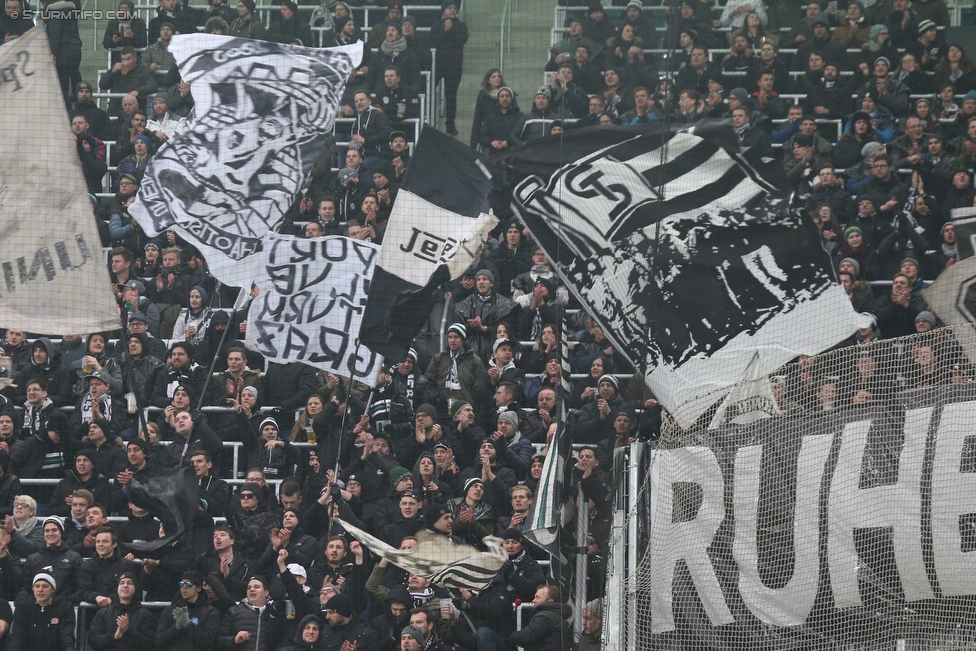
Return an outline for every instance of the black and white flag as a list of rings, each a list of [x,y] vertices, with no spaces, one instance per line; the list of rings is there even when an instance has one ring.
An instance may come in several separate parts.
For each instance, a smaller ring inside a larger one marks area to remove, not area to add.
[[[976,251],[976,208],[970,207],[958,208],[951,211],[951,222],[954,227],[955,244],[957,248],[957,260],[963,260],[973,256]]]
[[[202,252],[212,273],[225,284],[236,284],[240,278],[233,273],[237,262],[255,251],[265,233],[276,231],[322,148],[324,134],[331,132],[349,72],[362,58],[362,44],[323,49],[292,46],[250,39],[198,34],[174,37],[169,49],[178,62],[183,79],[190,83],[196,106],[186,128],[169,139],[151,160],[131,213],[151,238],[171,228]]]
[[[261,353],[268,361],[284,364],[299,362],[372,385],[383,363],[383,358],[360,344],[357,340],[370,283],[380,251],[379,245],[346,237],[332,236],[309,239],[271,233],[264,237],[262,250],[249,258],[243,265],[252,269],[250,274],[260,291],[249,307],[246,346]]]
[[[855,332],[855,314],[835,276],[815,228],[788,212],[783,169],[745,158],[729,124],[712,123],[673,133],[659,128],[593,128],[520,147],[503,160],[516,178],[513,205],[566,283],[594,315],[615,346],[638,370],[644,370],[647,383],[683,428],[689,425],[741,378],[757,351],[765,368],[777,368],[800,354],[817,354]]]
[[[490,536],[481,539],[488,551],[481,551],[470,545],[454,543],[445,536],[422,531],[417,534],[417,545],[409,549],[394,548],[366,532],[336,517],[337,522],[351,535],[365,545],[374,553],[407,572],[421,576],[437,586],[451,588],[485,589],[509,557],[502,545],[503,540]]]
[[[363,320],[361,341],[371,349],[391,359],[403,359],[413,340],[429,317],[433,305],[432,290],[446,281],[460,277],[481,251],[491,229],[497,221],[488,208],[488,195],[492,182],[481,155],[468,146],[426,125],[412,156],[394,205],[384,237],[384,242]]]

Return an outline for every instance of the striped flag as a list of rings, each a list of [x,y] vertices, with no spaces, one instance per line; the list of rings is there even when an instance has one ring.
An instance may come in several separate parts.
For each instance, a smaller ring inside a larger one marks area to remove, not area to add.
[[[422,576],[433,584],[448,588],[485,589],[507,559],[508,555],[502,547],[503,540],[489,536],[482,540],[488,551],[481,551],[472,546],[454,543],[445,536],[428,533],[422,530],[416,535],[418,543],[413,549],[398,549],[387,544],[364,531],[336,517],[345,530],[376,554],[408,572]]]
[[[549,445],[538,486],[522,529],[525,537],[531,542],[545,551],[555,560],[566,563],[560,551],[559,537],[563,522],[571,518],[571,513],[564,518],[564,509],[571,509],[571,500],[567,499],[565,488],[568,484],[568,473],[572,441],[566,426],[570,381],[570,369],[566,323],[564,318],[561,329],[560,353],[562,370],[561,384],[557,402],[556,430]],[[585,545],[585,540],[578,544]]]
[[[490,231],[497,221],[490,211],[488,199],[493,180],[482,162],[484,156],[455,139],[429,126],[425,126],[407,169],[386,228],[383,246],[371,284],[360,331],[360,342],[390,360],[402,360],[415,338],[429,318],[437,298],[437,287],[449,280],[458,278],[479,256]]]
[[[688,427],[740,379],[757,351],[766,368],[777,368],[800,354],[818,354],[856,331],[855,313],[834,275],[831,260],[820,244],[820,235],[808,218],[789,210],[789,186],[780,163],[761,160],[754,147],[743,153],[729,123],[703,123],[682,131],[665,131],[661,126],[591,128],[533,142],[496,159],[513,185],[513,206],[568,287],[596,319],[618,352],[643,374],[646,381],[681,427]]]

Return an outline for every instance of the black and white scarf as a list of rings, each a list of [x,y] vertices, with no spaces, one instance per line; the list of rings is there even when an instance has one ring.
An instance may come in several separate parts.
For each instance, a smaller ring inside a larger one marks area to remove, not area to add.
[[[101,414],[104,419],[111,421],[112,417],[112,404],[110,394],[104,394],[99,400]],[[81,406],[82,412],[82,422],[85,423],[92,421],[92,398],[90,393],[86,393]]]
[[[45,398],[44,402],[39,407],[33,407],[28,401],[24,406],[25,411],[24,416],[24,427],[29,428],[32,434],[39,432],[47,424],[41,422],[41,415],[49,406],[53,406],[53,401],[49,398]]]
[[[449,350],[450,358],[450,367],[447,379],[445,383],[445,388],[455,390],[461,390],[458,368],[458,359],[462,351],[457,353]]]

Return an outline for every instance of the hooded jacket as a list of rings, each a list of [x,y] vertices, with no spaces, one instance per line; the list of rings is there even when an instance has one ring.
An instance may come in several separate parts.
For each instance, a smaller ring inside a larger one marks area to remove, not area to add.
[[[47,354],[47,363],[43,366],[37,366],[32,353],[20,373],[15,376],[15,382],[18,386],[18,393],[15,399],[19,402],[26,400],[26,385],[29,380],[37,378],[43,379],[47,385],[48,394],[55,406],[60,407],[70,403],[73,399],[71,391],[71,377],[68,369],[63,366],[54,345],[48,337],[40,337],[31,346],[31,352],[39,345],[43,347]]]
[[[122,375],[119,360],[108,356],[108,346],[100,353],[96,354],[90,350],[89,341],[86,341],[85,352],[82,357],[71,364],[69,370],[73,384],[72,391],[76,399],[81,398],[88,390],[88,383],[85,377],[83,362],[84,355],[90,355],[96,359],[104,372],[108,373],[111,377],[110,392],[115,398],[122,395],[123,388]],[[108,341],[107,334],[104,340]]]
[[[147,406],[152,390],[152,381],[158,368],[162,367],[164,363],[161,359],[151,354],[150,349],[150,339],[146,333],[134,333],[128,335],[124,340],[127,345],[130,338],[135,337],[141,342],[143,351],[142,357],[138,360],[132,359],[127,353],[124,358],[124,363],[130,379],[129,385],[135,392],[138,404],[143,406]],[[160,342],[154,338],[154,342]]]
[[[212,310],[208,307],[209,301],[209,295],[203,287],[196,285],[191,287],[190,291],[196,290],[202,295],[201,309],[195,312],[189,307],[189,298],[187,298],[187,306],[181,309],[173,328],[172,341],[189,341],[196,345],[204,340],[212,315]],[[196,330],[192,338],[187,339],[185,334],[186,329],[192,325]]]
[[[153,648],[157,624],[157,617],[152,611],[142,605],[141,600],[142,592],[138,583],[130,604],[121,604],[117,594],[118,578],[115,582],[116,589],[112,591],[112,603],[108,606],[99,609],[94,616],[88,636],[88,642],[95,651],[144,651]],[[129,625],[121,639],[116,640],[114,636],[117,629],[117,618],[123,615],[128,615]]]
[[[295,632],[292,638],[292,643],[286,646],[280,648],[280,651],[320,651],[322,637],[327,626],[321,618],[315,614],[308,614],[301,619]],[[320,630],[318,639],[315,643],[309,644],[303,640],[303,629],[310,623],[314,623],[318,625]]]
[[[413,606],[413,601],[406,587],[402,585],[398,585],[391,588],[384,601],[382,613],[372,618],[369,625],[377,634],[379,641],[375,651],[400,651],[400,638],[402,630],[409,625],[409,609]],[[408,609],[400,616],[394,616],[390,609],[391,602],[397,602],[407,605]],[[381,609],[374,607],[374,612]]]

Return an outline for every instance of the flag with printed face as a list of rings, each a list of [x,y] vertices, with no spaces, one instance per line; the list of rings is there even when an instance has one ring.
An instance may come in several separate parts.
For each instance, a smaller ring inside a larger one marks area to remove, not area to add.
[[[214,276],[226,284],[243,287],[240,275],[235,273],[239,262],[255,251],[266,233],[277,231],[323,148],[325,135],[331,133],[349,72],[362,59],[362,43],[334,48],[308,48],[243,38],[197,34],[174,37],[169,47],[178,64],[182,78],[190,84],[195,106],[185,128],[162,145],[151,161],[131,213],[150,237],[171,229],[200,250]]]

